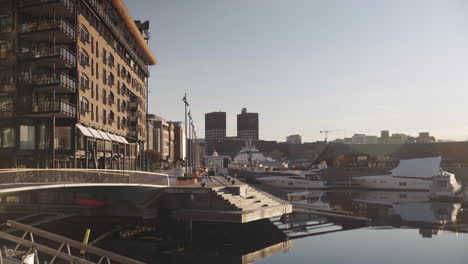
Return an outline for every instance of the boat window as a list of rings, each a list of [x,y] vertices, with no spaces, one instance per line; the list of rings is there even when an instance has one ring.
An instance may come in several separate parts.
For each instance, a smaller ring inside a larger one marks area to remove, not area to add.
[[[402,197],[403,199],[407,198],[407,194],[401,194],[399,195],[401,199]]]
[[[288,182],[288,185],[293,185],[293,182]]]
[[[405,182],[399,182],[399,186],[407,186],[407,183]]]
[[[447,182],[444,180],[438,180],[437,183],[438,186],[441,187],[446,187],[447,186]]]

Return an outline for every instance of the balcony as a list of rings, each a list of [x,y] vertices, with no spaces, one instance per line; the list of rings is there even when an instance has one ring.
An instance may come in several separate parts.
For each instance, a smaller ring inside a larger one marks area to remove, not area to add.
[[[30,116],[37,117],[50,117],[54,116],[57,118],[71,118],[76,117],[76,106],[70,103],[60,100],[50,100],[48,101],[37,101],[33,103],[32,108],[32,115]]]
[[[32,77],[23,79],[23,83],[30,85],[33,85],[35,90],[39,92],[51,92],[55,90],[56,93],[71,93],[76,92],[77,88],[77,82],[66,73],[59,73],[55,74],[47,74],[33,75]]]
[[[15,83],[3,82],[0,78],[0,93],[8,93],[6,94],[15,93],[16,91],[16,87]]]
[[[76,57],[73,52],[62,46],[57,46],[55,47],[50,47],[38,49],[28,50],[24,50],[21,54],[21,58],[24,59],[36,60],[40,66],[46,66],[55,65],[56,68],[71,68],[75,67],[76,63]]]
[[[13,102],[11,101],[7,101],[5,102],[0,102],[0,118],[9,118],[13,117],[14,108],[13,106]]]
[[[59,19],[57,20],[53,20],[37,22],[25,24],[20,25],[19,32],[22,38],[35,42],[46,41],[52,42],[55,35],[55,43],[73,43],[75,40],[75,31],[73,26],[64,19]],[[56,33],[54,34],[43,34],[49,31]]]
[[[70,0],[20,0],[18,4],[21,9],[21,11],[27,14],[34,16],[41,15],[41,16],[52,17],[55,15],[57,17],[67,17],[71,18],[74,16],[75,8],[75,4]]]

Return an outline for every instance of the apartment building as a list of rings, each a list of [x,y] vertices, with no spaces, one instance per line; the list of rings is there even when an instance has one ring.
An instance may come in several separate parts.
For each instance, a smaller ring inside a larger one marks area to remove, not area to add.
[[[157,62],[148,46],[148,23],[134,22],[121,0],[0,0],[0,167],[80,168],[141,169],[147,140],[146,120],[149,67]]]

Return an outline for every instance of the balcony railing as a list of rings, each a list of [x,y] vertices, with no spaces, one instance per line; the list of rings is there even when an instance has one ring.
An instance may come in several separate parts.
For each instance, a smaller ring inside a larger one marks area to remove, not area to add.
[[[51,113],[64,114],[70,116],[76,116],[76,106],[67,102],[60,100],[51,100],[47,101],[37,101],[33,103],[32,113]]]
[[[26,24],[24,24],[20,25],[19,32],[22,33],[27,33],[39,31],[55,29],[59,29],[62,31],[69,37],[73,40],[75,40],[75,31],[72,25],[71,25],[63,19],[58,19],[60,20],[53,20],[37,22]]]
[[[0,113],[11,112],[13,111],[13,102],[8,101],[6,102],[0,102]]]
[[[37,49],[30,50],[23,52],[23,56],[26,57],[30,57],[35,59],[39,59],[47,57],[59,57],[61,58],[70,64],[74,65],[76,62],[76,57],[73,52],[62,46],[55,46],[57,47],[52,47]]]
[[[59,73],[55,74],[46,74],[34,75],[30,78],[24,78],[23,81],[26,84],[30,84],[38,86],[60,86],[72,92],[75,92],[77,88],[77,84],[75,80],[65,73]]]
[[[68,10],[72,13],[74,13],[75,8],[75,4],[70,0],[20,0],[19,2],[19,6],[21,7],[34,6],[32,5],[47,4],[60,3]]]

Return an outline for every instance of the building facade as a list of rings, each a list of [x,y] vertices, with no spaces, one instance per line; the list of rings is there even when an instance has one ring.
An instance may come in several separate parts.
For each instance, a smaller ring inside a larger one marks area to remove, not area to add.
[[[242,138],[246,140],[259,140],[259,117],[258,113],[249,113],[247,112],[247,108],[243,108],[240,114],[237,115],[237,136],[238,138]]]
[[[205,151],[206,155],[211,155],[214,150],[213,148],[215,143],[224,141],[226,138],[226,112],[213,112],[205,114]]]
[[[286,137],[286,142],[292,144],[302,144],[302,137],[299,135],[291,135]]]
[[[147,144],[146,120],[149,70],[147,66],[157,64],[148,46],[148,23],[134,22],[121,0],[61,0],[53,1],[31,0],[26,1],[0,0],[0,86],[0,167],[81,168],[142,169],[142,155]]]

